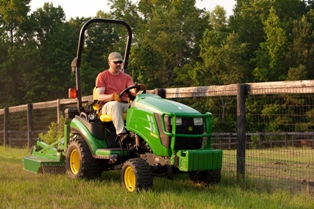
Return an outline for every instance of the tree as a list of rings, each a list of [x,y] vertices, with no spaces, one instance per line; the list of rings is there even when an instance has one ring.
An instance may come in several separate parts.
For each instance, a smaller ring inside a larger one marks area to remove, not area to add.
[[[190,64],[198,57],[199,51],[199,41],[204,30],[208,25],[202,17],[203,11],[196,9],[194,0],[182,0],[172,1],[168,0],[158,1],[153,0],[145,1],[140,1],[137,7],[128,1],[111,1],[113,4],[111,8],[114,8],[113,14],[117,15],[117,19],[121,18],[131,24],[134,34],[133,44],[130,59],[130,73],[136,81],[144,82],[149,88],[164,87],[175,85],[177,74],[181,69],[186,70],[182,67],[186,64]],[[132,13],[130,20],[125,18],[123,14]]]
[[[247,48],[246,53],[243,57],[244,60],[248,69],[247,75],[250,82],[255,81],[252,73],[255,68],[255,63],[251,61],[254,60],[256,51],[260,48],[260,43],[265,41],[265,33],[263,29],[263,21],[267,18],[271,4],[269,0],[259,0],[255,1],[249,0],[237,0],[235,7],[234,12],[232,16],[230,16],[229,23],[230,30],[237,34],[239,38],[239,43],[245,44]]]
[[[299,20],[294,20],[293,23],[292,37],[293,41],[290,44],[289,49],[287,55],[287,62],[289,63],[289,67],[287,76],[287,80],[299,80],[312,79],[314,78],[314,74],[311,70],[314,64],[314,43],[313,24],[309,22],[307,18],[304,16]]]
[[[0,47],[1,56],[0,61],[0,84],[2,91],[0,95],[0,102],[1,106],[6,106],[15,105],[21,103],[22,93],[19,88],[22,81],[19,75],[23,74],[23,48],[25,43],[19,32],[20,30],[20,26],[27,18],[27,14],[29,10],[29,0],[1,0],[0,3]]]
[[[245,44],[240,43],[240,37],[236,34],[231,32],[226,23],[225,11],[222,7],[218,6],[209,14],[209,20],[213,28],[212,30],[206,29],[206,30],[201,41],[201,50],[200,55],[203,61],[196,64],[195,69],[190,74],[195,85],[221,85],[246,81],[246,67],[244,57],[247,49]]]
[[[19,25],[24,21],[27,16],[27,14],[29,11],[29,6],[30,0],[0,0],[0,25],[2,29],[4,30],[0,32],[4,32],[8,36],[8,41],[12,44],[18,40],[18,37],[15,36],[15,34],[18,30],[19,29]]]
[[[285,59],[284,55],[287,49],[287,43],[286,32],[281,26],[280,20],[276,14],[274,7],[271,7],[269,16],[264,22],[264,29],[266,36],[265,42],[260,43],[260,49],[257,50],[256,55],[256,67],[253,73],[257,81],[268,81],[285,80],[287,73],[285,63]]]
[[[43,101],[59,98],[63,98],[67,96],[67,91],[71,78],[70,64],[75,55],[75,51],[77,43],[77,34],[73,33],[73,28],[68,24],[65,23],[65,15],[63,9],[59,6],[54,8],[52,4],[45,3],[43,7],[34,12],[30,17],[29,24],[34,26],[32,29],[33,39],[36,43],[36,53],[31,56],[36,61],[31,68],[25,70],[23,77],[24,84],[23,88],[25,93],[24,101],[28,102]]]

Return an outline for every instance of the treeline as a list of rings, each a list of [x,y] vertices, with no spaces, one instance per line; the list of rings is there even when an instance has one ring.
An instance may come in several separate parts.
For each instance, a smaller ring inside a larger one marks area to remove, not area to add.
[[[135,82],[145,83],[150,89],[155,88],[218,85],[222,85],[243,82],[257,82],[314,79],[314,73],[314,9],[313,0],[237,0],[232,17],[227,17],[224,8],[217,6],[212,12],[196,8],[194,0],[141,0],[137,1],[119,0],[109,0],[110,12],[105,14],[101,9],[94,16],[100,18],[119,19],[127,22],[133,28],[133,38],[128,73],[134,78]],[[76,54],[78,37],[80,28],[90,17],[77,17],[68,21],[62,8],[51,3],[44,3],[43,7],[31,13],[29,5],[30,0],[0,0],[0,108],[33,102],[44,101],[67,97],[67,88],[75,86],[74,76],[71,72],[70,63]],[[107,25],[94,25],[87,32],[81,71],[83,95],[91,95],[96,75],[101,71],[107,68],[107,56],[112,51],[124,52],[126,33],[122,27]],[[208,108],[205,103],[202,108]]]

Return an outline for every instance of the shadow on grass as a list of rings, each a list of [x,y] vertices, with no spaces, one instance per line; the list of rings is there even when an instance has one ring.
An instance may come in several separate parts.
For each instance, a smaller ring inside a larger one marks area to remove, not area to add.
[[[239,179],[237,178],[235,173],[225,173],[225,174],[222,178],[220,185],[226,186],[230,186],[239,188],[244,191],[253,191],[260,194],[264,193],[273,194],[271,193],[282,192],[287,192],[291,194],[306,193],[312,193],[314,192],[314,188],[312,188],[305,183],[301,181],[297,181],[289,179],[273,179],[258,177],[246,176],[245,179]]]

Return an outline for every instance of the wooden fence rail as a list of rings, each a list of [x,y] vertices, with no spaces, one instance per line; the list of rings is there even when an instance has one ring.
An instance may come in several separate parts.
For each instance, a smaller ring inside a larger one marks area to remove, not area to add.
[[[305,94],[314,93],[314,80],[306,80],[304,81],[293,81],[275,82],[253,83],[247,83],[242,85],[247,86],[245,93],[247,95],[270,94]],[[206,97],[211,96],[237,96],[237,84],[229,84],[231,85],[215,86],[217,85],[209,86],[190,87],[174,88],[168,88],[164,89],[166,93],[165,97],[169,99],[174,98]],[[74,99],[58,99],[52,101],[33,103],[33,109],[44,109],[53,107],[70,106],[75,106],[78,100]],[[27,104],[17,106],[9,107],[7,108],[10,113],[22,111],[27,111]],[[92,103],[93,100],[92,95],[82,97],[82,102],[86,104],[87,103]],[[155,94],[160,89],[156,89],[152,90],[148,90],[147,93],[151,93]],[[5,108],[0,109],[0,115],[3,115],[5,111]]]

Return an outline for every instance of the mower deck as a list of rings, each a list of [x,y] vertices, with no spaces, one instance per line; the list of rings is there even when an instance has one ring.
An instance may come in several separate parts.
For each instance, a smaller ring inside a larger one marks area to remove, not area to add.
[[[27,156],[25,156],[23,160],[24,168],[24,170],[29,171],[35,173],[65,173],[65,171],[66,171],[64,162],[61,162],[45,158],[31,155]]]

